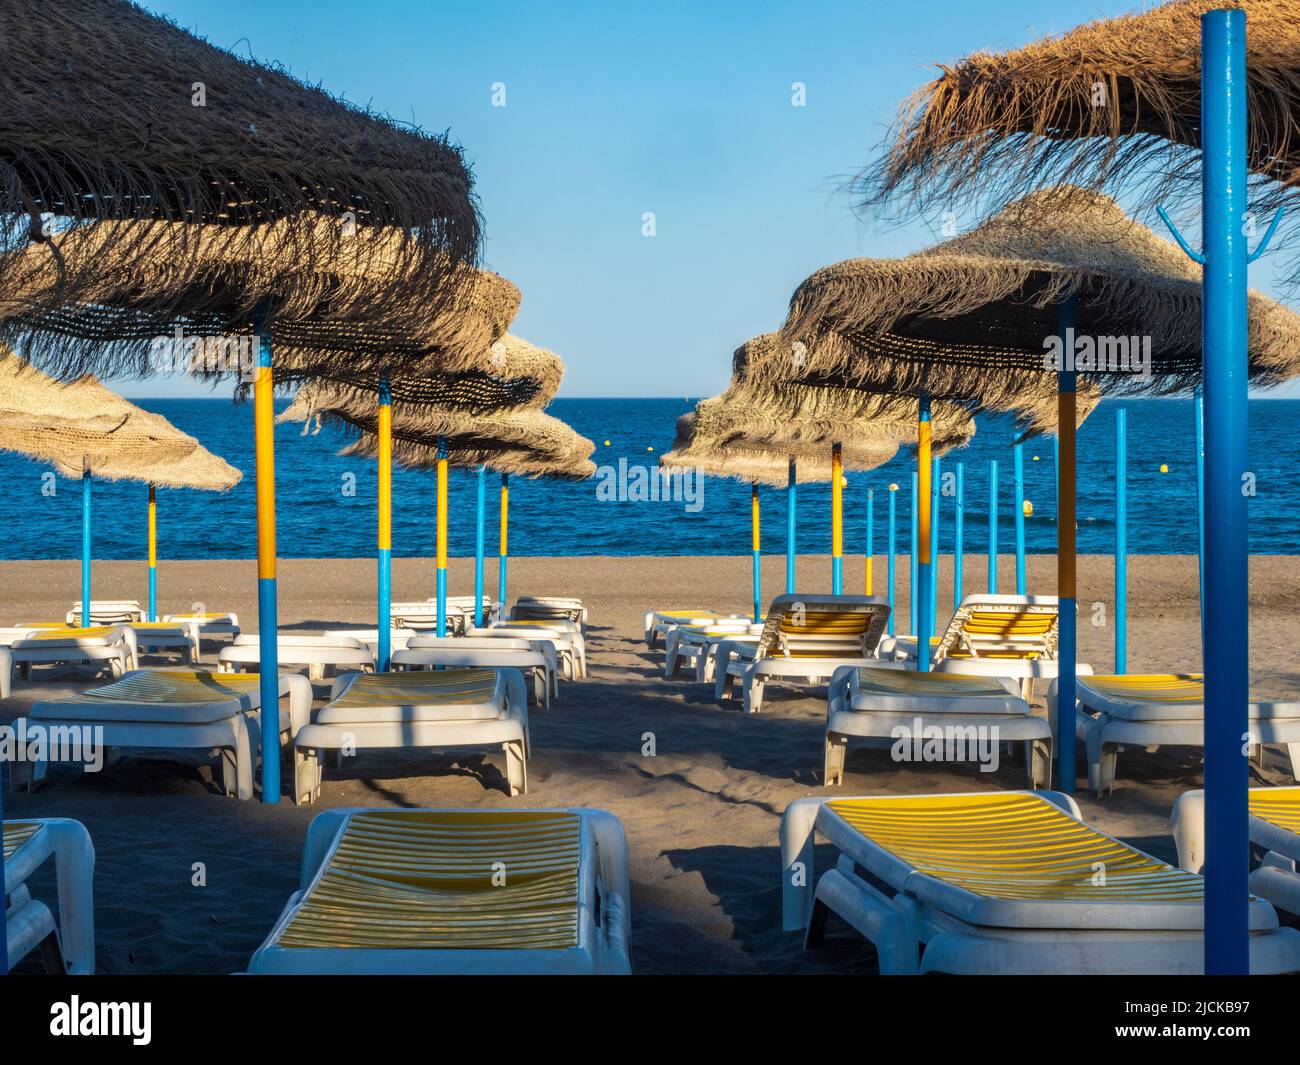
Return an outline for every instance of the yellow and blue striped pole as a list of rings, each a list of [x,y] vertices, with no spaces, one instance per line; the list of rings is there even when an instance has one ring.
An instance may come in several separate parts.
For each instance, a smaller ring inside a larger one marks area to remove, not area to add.
[[[498,598],[502,617],[506,616],[507,608],[508,519],[509,492],[508,481],[508,474],[501,474],[500,496],[499,570],[498,575]]]
[[[447,562],[447,488],[448,470],[447,447],[445,438],[439,438],[436,472],[437,480],[436,557],[436,601],[437,623],[436,634],[440,637],[446,636]]]
[[[796,461],[793,456],[789,458],[787,489],[787,594],[795,594],[796,568],[796,508],[797,476]]]
[[[928,395],[920,398],[918,406],[918,445],[916,494],[919,507],[916,528],[916,550],[919,555],[916,580],[913,586],[913,598],[917,605],[916,621],[917,657],[917,670],[923,673],[930,670],[931,600],[930,596],[932,560],[932,484],[933,468],[931,436],[931,403]]]
[[[761,591],[761,537],[760,500],[757,482],[751,482],[751,536],[752,558],[753,614],[753,619],[757,624],[762,614]]]
[[[485,529],[486,507],[485,497],[486,479],[486,466],[480,463],[476,469],[476,529],[475,552],[474,591],[475,598],[474,617],[475,628],[481,627],[483,623],[484,573],[485,559]]]
[[[378,391],[377,434],[378,472],[377,526],[378,604],[378,671],[388,672],[391,656],[391,556],[392,524],[392,406],[391,390],[387,377],[380,377]]]
[[[831,469],[832,491],[832,594],[838,595],[842,593],[843,518],[843,473],[841,444],[835,443],[832,448],[832,465]]]
[[[1072,794],[1075,788],[1076,642],[1076,378],[1074,370],[1062,370],[1058,374],[1057,492],[1058,632],[1058,690],[1056,740],[1058,756],[1057,787],[1066,794]],[[1077,297],[1071,296],[1058,304],[1058,328],[1063,352],[1068,348],[1067,338],[1077,324]]]
[[[874,595],[874,490],[868,488],[867,495],[867,539],[865,565],[865,595]]]
[[[157,621],[157,534],[156,487],[151,482],[148,487],[148,509],[147,520],[148,542],[148,610],[147,619],[151,622]]]
[[[266,317],[260,313],[253,325],[258,345],[258,362],[254,378],[254,400],[258,545],[258,593],[262,779],[264,804],[277,804],[280,799],[278,636],[276,570],[276,530],[274,464],[274,427],[272,345]]]

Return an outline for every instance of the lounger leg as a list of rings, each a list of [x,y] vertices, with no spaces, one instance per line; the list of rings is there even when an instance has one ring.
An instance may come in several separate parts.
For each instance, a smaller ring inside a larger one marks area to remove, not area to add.
[[[503,744],[507,768],[507,773],[509,792],[511,796],[527,793],[527,775],[526,758],[522,743],[514,741]]]
[[[236,797],[241,800],[252,799],[254,792],[254,771],[252,746],[246,720],[243,715],[237,715],[235,719],[234,753],[236,776]]]
[[[79,822],[59,820],[49,826],[54,831],[57,889],[60,917],[61,967],[71,975],[89,975],[95,971],[95,952],[93,895],[94,849],[88,831]]]
[[[827,733],[825,740],[823,787],[829,787],[842,784],[847,750],[847,737],[833,733]]]
[[[1286,745],[1290,764],[1291,774],[1296,781],[1300,782],[1300,743],[1290,743]]]
[[[1198,874],[1204,863],[1205,840],[1204,827],[1204,792],[1199,790],[1183,793],[1175,802],[1170,815],[1171,828],[1177,850],[1180,868]]]
[[[814,859],[813,843],[816,818],[824,800],[818,799],[798,799],[789,804],[782,816],[779,833],[782,885],[782,927],[785,932],[806,928],[810,916],[813,897]]]
[[[313,803],[319,796],[321,780],[321,764],[316,751],[308,752],[295,746],[294,751],[295,804],[306,805]]]
[[[743,708],[746,713],[760,713],[763,697],[764,681],[752,672],[747,672],[743,681]]]
[[[1026,743],[1026,759],[1028,763],[1031,789],[1050,788],[1052,762],[1051,745],[1041,740],[1031,740]]]

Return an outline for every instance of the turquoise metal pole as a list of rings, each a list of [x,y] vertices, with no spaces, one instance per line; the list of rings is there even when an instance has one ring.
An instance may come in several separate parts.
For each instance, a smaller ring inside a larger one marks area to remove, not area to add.
[[[1247,212],[1246,135],[1247,127],[1246,14],[1240,9],[1210,11],[1202,15],[1202,120],[1204,269],[1203,336],[1205,467],[1205,642],[1215,653],[1204,657],[1204,770],[1206,825],[1205,880],[1205,970],[1207,974],[1246,974],[1249,970],[1248,933],[1248,759],[1242,737],[1248,733],[1248,570],[1247,503],[1241,487],[1247,466],[1247,251],[1242,222]]]
[[[391,660],[391,634],[392,622],[391,599],[391,479],[392,465],[391,442],[391,419],[392,397],[388,378],[381,376],[377,383],[379,446],[377,478],[377,669],[381,672],[388,672]]]
[[[1016,594],[1022,596],[1027,594],[1025,546],[1024,481],[1023,452],[1023,445],[1017,443],[1014,447],[1014,464],[1013,469],[1015,500],[1014,522],[1016,545]]]
[[[957,463],[956,481],[954,570],[954,614],[960,605],[963,591],[964,513],[964,463]]]
[[[1204,662],[1205,634],[1205,458],[1204,435],[1204,401],[1201,386],[1194,388],[1196,457],[1196,477],[1198,524],[1198,578],[1202,647],[1202,659]]]
[[[940,488],[941,477],[940,459],[932,459],[931,501],[930,552],[931,561],[927,596],[927,637],[935,635],[938,627],[937,606],[937,581],[939,565],[939,524],[941,493]]]
[[[508,474],[501,473],[501,484],[500,544],[498,582],[498,599],[500,614],[504,619],[507,615],[508,515],[509,497]]]
[[[1126,410],[1122,407],[1117,409],[1115,422],[1116,442],[1115,505],[1116,510],[1115,541],[1115,670],[1118,675],[1127,672],[1127,524],[1126,479],[1127,475]]]
[[[1057,373],[1058,392],[1057,461],[1057,512],[1058,692],[1055,744],[1058,760],[1057,788],[1067,794],[1072,794],[1075,788],[1076,644],[1077,613],[1076,602],[1076,402],[1076,374],[1072,370]],[[1072,296],[1058,303],[1058,331],[1064,351],[1077,323],[1077,298]]]
[[[752,619],[757,624],[762,616],[761,587],[761,519],[760,498],[757,482],[751,482],[751,534],[753,607]]]
[[[92,478],[88,464],[83,464],[82,541],[82,553],[81,576],[82,598],[81,623],[82,627],[89,627],[91,623],[91,549],[91,516]]]
[[[438,513],[436,583],[436,635],[443,638],[446,634],[447,566],[445,536],[446,538],[447,479],[446,464],[448,457],[448,448],[445,438],[440,437],[438,443]]]
[[[998,461],[990,460],[988,535],[988,594],[997,594],[998,536]]]
[[[797,472],[795,459],[791,456],[788,467],[787,509],[787,594],[795,594],[796,568],[796,478]]]
[[[476,471],[476,547],[474,588],[475,600],[474,623],[476,628],[483,626],[484,569],[485,560],[485,520],[486,502],[485,498],[486,476],[486,465],[478,464]]]
[[[895,635],[896,593],[896,576],[895,572],[896,554],[896,487],[891,485],[889,492],[888,554],[887,577],[887,597],[890,610],[888,625],[888,631],[890,635]]]
[[[913,471],[911,487],[911,508],[909,590],[910,630],[915,636],[919,631],[919,618],[918,611],[920,599],[918,592],[918,538],[917,534],[918,516],[918,475]]]

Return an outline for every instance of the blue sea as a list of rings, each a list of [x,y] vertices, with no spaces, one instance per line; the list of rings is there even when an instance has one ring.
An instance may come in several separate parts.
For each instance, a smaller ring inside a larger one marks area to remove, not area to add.
[[[572,484],[511,479],[511,554],[522,555],[733,555],[749,552],[749,487],[733,480],[706,479],[700,503],[598,499],[598,480]],[[1110,553],[1114,535],[1114,413],[1121,404],[1128,409],[1129,550],[1133,553],[1196,553],[1194,410],[1191,400],[1106,401],[1088,419],[1079,434],[1079,550],[1086,553]],[[282,557],[367,557],[374,551],[376,473],[373,461],[337,456],[344,441],[330,430],[303,437],[297,424],[277,427],[276,449],[278,546]],[[227,494],[160,489],[158,513],[159,555],[165,559],[254,557],[256,545],[252,406],[224,398],[139,400],[245,472],[245,481]],[[1262,554],[1300,554],[1300,400],[1253,400],[1250,409],[1250,458],[1258,493],[1250,503],[1251,551]],[[4,536],[0,558],[76,558],[80,552],[81,484],[60,478],[55,495],[42,494],[44,465],[0,452]],[[560,399],[549,410],[597,443],[596,462],[603,466],[652,466],[673,441],[675,419],[694,405],[686,399]],[[976,553],[987,549],[990,460],[999,462],[999,545],[1004,554],[1014,550],[1012,458],[1013,424],[1006,417],[981,417],[973,444],[942,459],[943,473],[962,467],[965,498],[965,550]],[[905,449],[888,465],[867,473],[851,473],[845,496],[845,551],[852,554],[866,549],[868,491],[874,491],[875,551],[885,551],[889,483],[897,483],[898,548],[906,552],[913,460]],[[146,553],[146,488],[143,484],[95,482],[93,555],[103,559],[142,559]],[[435,486],[431,472],[394,471],[394,554],[429,557],[435,549]],[[1047,554],[1055,551],[1054,439],[1041,437],[1025,446],[1026,496],[1034,506],[1027,527],[1028,551]],[[829,485],[799,486],[799,552],[824,554],[830,550]],[[450,482],[452,555],[474,553],[474,477],[469,471],[453,471]],[[783,554],[786,524],[784,489],[761,488],[764,551]],[[488,554],[496,553],[498,478],[488,474]],[[952,550],[954,500],[945,496],[940,508],[941,551]]]

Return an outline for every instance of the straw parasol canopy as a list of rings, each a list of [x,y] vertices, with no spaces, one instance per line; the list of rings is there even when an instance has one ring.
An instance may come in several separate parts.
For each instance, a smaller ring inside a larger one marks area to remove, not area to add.
[[[822,269],[803,282],[795,293],[781,335],[784,344],[806,344],[807,364],[794,375],[787,359],[769,359],[752,371],[765,380],[825,381],[897,393],[941,395],[977,410],[1012,410],[1043,426],[1054,421],[1052,359],[1057,347],[1057,301],[1079,296],[1073,355],[1082,401],[1100,388],[1119,394],[1168,393],[1189,389],[1201,379],[1201,283],[1199,272],[1174,247],[1128,217],[1108,196],[1071,189],[1032,193],[968,233],[921,252],[893,260],[854,259]],[[1248,337],[1251,381],[1258,386],[1274,385],[1300,371],[1300,317],[1267,296],[1251,292]]]
[[[0,351],[0,449],[16,452],[55,466],[62,475],[76,479],[86,475],[108,480],[128,479],[164,487],[226,491],[242,479],[242,473],[202,446],[197,440],[172,426],[165,418],[135,406],[90,376],[70,383],[57,382],[29,366],[10,351]]]
[[[831,479],[831,447],[839,442],[844,470],[870,470],[890,461],[902,444],[915,438],[915,419],[902,410],[896,399],[847,388],[828,388],[788,381],[767,389],[748,375],[751,364],[776,356],[777,335],[768,333],[749,340],[734,352],[732,385],[722,394],[700,401],[694,411],[679,417],[673,449],[661,458],[664,466],[697,467],[710,474],[776,485],[787,484],[789,459],[796,459],[796,480],[812,482]],[[939,403],[933,412],[936,451],[966,444],[974,433],[973,418],[958,405]]]
[[[277,379],[283,382],[317,375],[374,373],[395,363],[434,352],[448,366],[473,357],[501,337],[520,308],[518,288],[497,274],[463,265],[448,270],[444,253],[409,254],[407,236],[393,227],[356,227],[317,213],[309,219],[279,220],[260,227],[219,227],[167,222],[130,223],[111,221],[84,224],[5,255],[0,263],[0,333],[42,363],[67,376],[107,364],[111,372],[138,375],[188,369],[211,376],[246,372],[255,318],[262,313],[270,320],[275,346]],[[393,276],[406,272],[410,296],[396,306],[382,297]],[[63,278],[70,272],[78,276],[79,303],[62,302]],[[304,233],[310,234],[320,255],[302,257],[299,246]],[[188,267],[176,270],[177,255]]]
[[[408,466],[431,466],[436,462],[439,439],[445,440],[451,464],[469,467],[485,464],[500,472],[528,476],[566,476],[577,480],[591,475],[596,469],[589,459],[595,444],[578,434],[566,424],[534,407],[521,407],[480,415],[458,406],[394,402],[392,414],[393,458]],[[321,424],[329,423],[358,438],[342,453],[372,457],[377,455],[377,409],[373,395],[367,396],[321,381],[304,386],[288,409],[277,416],[277,422],[304,422],[304,433],[319,432]]]
[[[1211,9],[1231,6],[1247,12],[1246,68],[1247,166],[1260,184],[1253,207],[1266,212],[1300,198],[1300,14],[1290,0],[1178,0],[1145,12],[1091,22],[1066,33],[1001,53],[977,52],[952,65],[941,65],[939,75],[906,100],[875,164],[860,177],[859,187],[869,203],[895,201],[924,209],[971,202],[996,207],[1033,187],[1064,183],[1095,189],[1123,189],[1139,195],[1143,209],[1178,194],[1199,196],[1200,104],[1200,16]]]
[[[66,242],[70,253],[59,273],[58,304],[87,305],[103,274],[92,257],[75,254],[70,235],[86,222],[122,222],[98,235],[100,251],[131,278],[164,264],[176,296],[169,309],[161,296],[151,309],[156,318],[183,321],[206,276],[195,229],[216,230],[227,257],[257,258],[259,238],[276,225],[275,245],[302,276],[327,273],[347,236],[380,229],[394,237],[358,252],[376,266],[365,305],[373,322],[453,295],[461,268],[477,260],[481,234],[470,173],[458,146],[347,104],[270,67],[236,57],[123,0],[7,0],[0,13],[0,190],[0,251],[18,250],[33,241],[52,249],[56,263]],[[339,322],[361,312],[361,302],[345,298],[337,307],[324,291],[317,311]],[[117,368],[122,355],[104,348],[95,369]],[[68,335],[94,335],[98,327],[90,323]],[[0,257],[0,280],[15,260]]]

